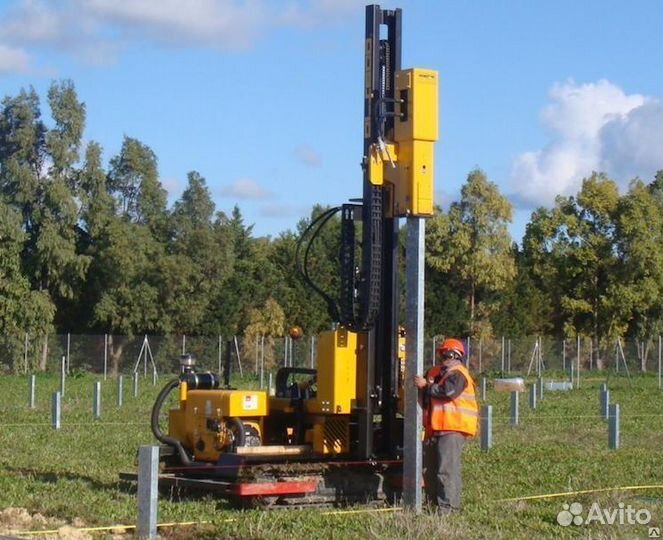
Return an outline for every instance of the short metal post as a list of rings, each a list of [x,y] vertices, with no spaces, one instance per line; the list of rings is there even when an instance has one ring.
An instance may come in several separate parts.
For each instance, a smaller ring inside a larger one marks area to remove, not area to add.
[[[259,364],[259,338],[257,334],[255,337],[255,368],[254,373],[257,377],[258,374]]]
[[[123,375],[118,375],[117,386],[117,407],[121,407],[123,403]]]
[[[66,368],[67,374],[70,374],[70,333],[67,333],[66,346]]]
[[[159,446],[141,446],[139,449],[139,465],[137,490],[138,502],[138,512],[137,533],[139,538],[148,539],[156,538],[157,534],[158,490]]]
[[[138,372],[134,372],[133,379],[133,397],[136,398],[138,397],[139,377]]]
[[[24,337],[24,370],[26,374],[28,371],[28,344],[29,338],[27,332]],[[659,360],[660,360],[660,353],[659,355]],[[659,341],[660,343],[660,339],[659,337]],[[660,361],[659,361],[659,365],[660,365]]]
[[[35,409],[35,405],[36,383],[36,375],[32,374],[31,376],[30,374],[29,385],[29,408],[31,409]]]
[[[100,418],[101,414],[101,383],[97,381],[94,385],[93,398],[93,414],[95,418]]]
[[[315,360],[315,337],[311,334],[310,341],[310,368],[314,370]]]
[[[284,336],[284,346],[283,344],[284,350],[284,367],[288,367],[288,340],[287,336]]]
[[[222,336],[219,335],[218,338],[218,369],[217,374],[221,375],[222,371]]]
[[[486,386],[487,384],[486,377],[482,377],[481,380],[481,391],[480,389],[481,400],[484,401],[486,400]]]
[[[482,405],[480,411],[480,445],[482,450],[489,450],[492,446],[492,405]]]
[[[600,397],[600,413],[602,418],[607,420],[609,416],[609,390],[607,389],[607,385],[604,384],[602,390],[601,388],[599,399]]]
[[[482,337],[480,337],[479,340],[479,346],[478,355],[479,367],[478,371],[481,372],[483,371],[482,366]]]
[[[469,365],[471,354],[471,338],[469,335],[466,339],[466,349],[465,362],[465,366],[469,369]]]
[[[536,409],[537,405],[537,382],[535,382],[530,386],[529,397],[529,405],[531,409]]]
[[[265,336],[263,334],[261,337],[261,344],[260,377],[260,389],[264,389],[264,340]]]
[[[505,367],[505,338],[506,337],[502,336],[501,349],[501,372],[504,373]]]
[[[62,356],[61,364],[60,383],[60,394],[63,398],[65,395],[65,390],[66,368],[66,361],[65,356]]]
[[[575,383],[574,388],[579,388],[580,386],[580,369],[581,347],[581,341],[580,336],[577,336],[577,359],[576,357],[577,365],[576,379]]]
[[[660,335],[658,338],[658,385],[659,389],[663,389],[662,380],[662,338]]]
[[[619,404],[610,404],[609,407],[609,449],[618,449],[620,444],[620,409]]]
[[[511,394],[511,425],[519,425],[519,392],[513,391]]]
[[[153,386],[156,386],[158,381],[158,375],[156,369],[154,369],[152,373],[152,382]]]
[[[58,430],[61,428],[61,392],[55,392],[52,396],[52,425],[53,429]]]

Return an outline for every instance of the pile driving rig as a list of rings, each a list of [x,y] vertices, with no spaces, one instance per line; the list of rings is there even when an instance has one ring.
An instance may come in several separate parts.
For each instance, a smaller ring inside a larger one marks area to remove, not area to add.
[[[305,279],[325,298],[332,320],[338,322],[334,330],[321,334],[317,342],[317,370],[289,367],[278,370],[274,396],[264,391],[220,388],[217,374],[197,373],[192,358],[183,356],[181,375],[162,390],[153,408],[152,431],[161,444],[162,483],[210,488],[236,501],[293,504],[328,502],[340,503],[378,501],[398,494],[402,482],[404,337],[399,329],[399,218],[405,216],[430,216],[433,212],[433,147],[438,135],[438,74],[430,69],[401,69],[401,9],[385,10],[374,4],[366,7],[363,178],[363,198],[326,211],[305,232],[298,247],[298,264]],[[316,286],[307,270],[308,251],[318,232],[336,211],[341,213],[340,266],[340,289],[334,298]],[[159,416],[169,394],[178,390],[180,407],[170,409],[167,435],[159,428]]]

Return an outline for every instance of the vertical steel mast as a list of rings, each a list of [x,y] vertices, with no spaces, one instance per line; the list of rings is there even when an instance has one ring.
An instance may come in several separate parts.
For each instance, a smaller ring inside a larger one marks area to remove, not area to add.
[[[393,194],[387,184],[378,185],[370,176],[369,161],[375,148],[384,148],[386,140],[393,140],[395,99],[395,73],[401,69],[401,10],[382,10],[377,4],[366,7],[364,115],[363,191],[362,204],[362,271],[359,277],[359,325],[368,329],[367,348],[366,406],[359,417],[359,452],[368,458],[371,453],[394,454],[399,438],[396,425],[398,352],[398,220],[392,213]],[[380,414],[382,425],[379,440],[373,441],[374,426],[373,422],[374,414]]]

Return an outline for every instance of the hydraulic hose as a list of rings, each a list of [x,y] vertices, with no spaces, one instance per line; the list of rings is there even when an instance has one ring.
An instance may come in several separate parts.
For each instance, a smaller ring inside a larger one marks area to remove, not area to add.
[[[235,427],[235,431],[232,433],[235,435],[235,439],[234,444],[235,448],[245,446],[245,428],[243,423],[240,418],[236,417],[232,417],[227,419],[228,423]]]
[[[343,208],[341,207],[333,207],[327,209],[314,219],[310,223],[301,235],[297,243],[295,255],[295,263],[298,271],[303,279],[314,291],[320,295],[327,305],[328,313],[333,322],[337,322],[340,318],[338,307],[336,302],[331,296],[314,283],[309,274],[308,269],[308,264],[310,251],[313,244],[318,235],[329,220]],[[302,261],[300,254],[305,242],[304,255]],[[305,243],[309,234],[310,232],[310,237]]]
[[[199,465],[192,460],[180,441],[172,437],[166,436],[162,432],[159,425],[159,416],[163,405],[170,392],[179,386],[181,380],[177,379],[173,379],[160,391],[152,409],[151,420],[151,429],[154,435],[157,440],[174,448],[178,453],[182,465],[186,466]]]
[[[204,463],[193,461],[179,440],[163,434],[159,425],[159,416],[164,403],[170,393],[180,385],[180,379],[173,379],[162,389],[158,395],[153,407],[151,417],[151,429],[154,435],[157,440],[174,448],[177,452],[183,466],[209,466],[209,463]],[[228,419],[228,423],[235,428],[234,433],[235,437],[234,446],[239,447],[244,446],[245,442],[245,428],[243,423],[239,417],[232,417]]]

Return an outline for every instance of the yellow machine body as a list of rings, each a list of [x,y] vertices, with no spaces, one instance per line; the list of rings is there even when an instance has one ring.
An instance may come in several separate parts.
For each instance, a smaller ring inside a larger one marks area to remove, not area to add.
[[[318,454],[329,455],[346,454],[350,451],[349,442],[350,435],[349,424],[349,418],[342,416],[326,416],[322,418],[320,423],[316,423],[307,435],[307,442],[311,442],[313,451]]]
[[[387,183],[393,185],[392,210],[394,216],[432,216],[434,205],[434,144],[438,137],[438,94],[439,90],[438,73],[433,70],[417,68],[398,71],[395,78],[397,99],[393,135],[393,141],[384,141],[382,145],[372,145],[368,159],[369,176],[371,184],[380,185]]]
[[[434,70],[419,68],[411,68],[396,72],[396,92],[402,102],[398,104],[397,111],[402,114],[406,113],[404,117],[397,118],[394,128],[394,138],[395,142],[416,141],[422,141],[435,142],[438,138],[438,73]]]
[[[311,442],[314,453],[329,455],[349,453],[350,449],[350,430],[349,426],[350,416],[357,399],[357,389],[358,369],[361,365],[358,361],[364,349],[358,334],[343,328],[323,333],[319,336],[318,345],[317,396],[306,404],[306,410],[320,415],[313,418],[313,427],[307,434],[307,442]]]
[[[248,390],[208,389],[204,390],[188,389],[185,381],[181,382],[179,389],[180,406],[169,411],[169,436],[176,438],[193,453],[194,459],[202,461],[217,461],[222,453],[230,451],[233,441],[228,421],[236,417],[246,426],[250,426],[262,440],[263,435],[274,431],[274,425],[281,421],[284,437],[280,443],[287,442],[287,431],[294,431],[283,418],[296,413],[295,406],[302,406],[300,413],[305,413],[307,428],[303,440],[314,454],[329,455],[347,454],[350,450],[350,417],[356,404],[367,398],[356,391],[361,387],[361,375],[365,370],[365,336],[340,327],[336,331],[324,332],[319,336],[317,346],[318,367],[315,384],[316,394],[296,405],[291,396],[268,396],[266,391]],[[268,444],[264,451],[274,451]]]
[[[305,436],[305,442],[310,445],[313,453],[327,455],[343,454],[350,452],[350,416],[358,400],[363,399],[357,389],[362,387],[360,380],[365,367],[365,357],[364,336],[340,327],[336,331],[322,332],[317,339],[317,357],[316,393],[314,397],[304,400],[301,404],[302,411],[307,415],[307,420],[310,425]],[[292,399],[288,396],[269,397],[269,412],[284,414],[295,414],[295,406]],[[268,417],[264,420],[268,425],[272,419]]]
[[[261,435],[263,418],[267,415],[267,392],[254,390],[189,390],[183,393],[181,384],[180,389],[180,409],[171,409],[169,413],[169,435],[179,440],[188,448],[192,450],[196,460],[207,461],[216,461],[221,453],[232,444],[232,436],[227,421],[233,417],[241,420],[245,426],[249,426]],[[218,429],[211,428],[218,425]]]
[[[308,403],[307,410],[313,413],[340,414],[349,414],[352,409],[353,402],[356,398],[357,358],[358,346],[357,333],[341,328],[335,331],[325,332],[319,336],[318,345],[317,397]]]

